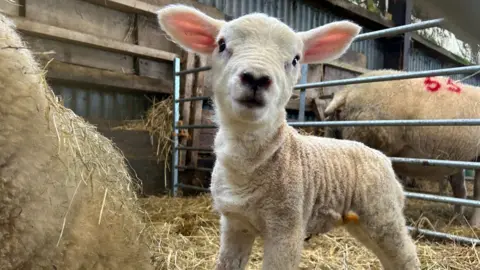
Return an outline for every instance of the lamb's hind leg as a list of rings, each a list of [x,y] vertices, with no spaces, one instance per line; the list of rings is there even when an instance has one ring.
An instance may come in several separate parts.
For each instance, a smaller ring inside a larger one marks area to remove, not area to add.
[[[220,249],[219,256],[217,261],[216,270],[244,270],[247,264],[255,238],[255,234],[249,229],[249,227],[239,220],[228,218],[222,215],[220,219]]]
[[[460,171],[449,177],[449,179],[453,195],[457,198],[466,199],[467,197],[467,193],[465,181],[463,177],[463,173],[464,172]],[[454,211],[455,215],[463,221],[463,219],[464,211],[465,207],[461,205],[455,205],[454,207]]]
[[[382,211],[374,211],[372,212],[383,213],[382,217],[371,215],[360,216],[360,222],[356,224],[351,223],[346,225],[347,230],[360,242],[377,256],[385,270],[416,270],[420,269],[420,264],[416,252],[416,248],[405,224],[405,220],[403,214],[400,210],[391,209],[389,214]]]

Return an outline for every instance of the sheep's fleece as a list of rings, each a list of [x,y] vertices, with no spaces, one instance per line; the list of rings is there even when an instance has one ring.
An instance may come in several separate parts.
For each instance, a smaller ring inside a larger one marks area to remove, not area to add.
[[[126,185],[130,178],[122,156],[107,138],[102,137],[94,128],[72,112],[62,107],[53,107],[53,94],[45,81],[44,74],[17,33],[13,22],[0,14],[0,270],[57,269],[73,270],[88,269],[152,269],[149,252],[140,233],[143,228],[140,216],[131,211],[136,197],[132,189],[120,195],[115,186]],[[76,149],[69,149],[64,142],[77,139]],[[93,152],[90,148],[82,147],[89,143],[102,151]],[[116,195],[124,200],[116,204],[109,199]],[[77,131],[78,136],[67,133],[71,126]],[[103,198],[105,198],[104,211],[99,221]],[[107,195],[104,186],[110,187]]]
[[[432,78],[420,78],[350,85],[346,86],[336,94],[325,110],[326,115],[333,116],[333,120],[383,120],[406,119],[455,119],[480,118],[480,88],[454,81],[446,77],[434,77]],[[343,139],[363,142],[368,146],[379,150],[388,156],[397,157],[469,161],[476,160],[479,154],[480,126],[364,126],[335,128],[327,134],[335,133]],[[466,197],[465,185],[462,178],[462,172],[460,168],[434,166],[427,166],[403,163],[394,163],[394,169],[399,175],[411,177],[421,177],[426,179],[437,180],[446,175],[453,175],[455,183],[451,183],[456,197]],[[401,74],[406,72],[393,70],[377,70],[360,75],[364,77]],[[480,200],[480,171],[477,170],[474,185],[474,199]],[[480,226],[480,208],[476,208],[470,222],[472,226]],[[434,81],[440,82],[438,86]],[[439,86],[439,90],[434,91]]]
[[[258,235],[265,240],[263,268],[269,270],[297,269],[304,239],[310,235],[328,232],[351,211],[358,215],[359,223],[346,223],[346,228],[377,255],[385,269],[420,269],[415,246],[408,232],[403,214],[404,198],[402,187],[396,179],[390,160],[379,151],[366,147],[363,143],[310,136],[303,136],[287,124],[285,107],[299,78],[300,64],[318,63],[336,59],[344,53],[360,30],[359,26],[346,21],[332,23],[304,32],[295,33],[292,29],[275,18],[259,13],[246,15],[228,22],[214,19],[195,9],[181,5],[170,5],[158,11],[159,24],[172,40],[187,50],[212,56],[213,86],[216,122],[219,127],[214,144],[217,159],[213,170],[211,189],[215,209],[221,214],[221,237],[217,269],[245,269],[254,240]]]

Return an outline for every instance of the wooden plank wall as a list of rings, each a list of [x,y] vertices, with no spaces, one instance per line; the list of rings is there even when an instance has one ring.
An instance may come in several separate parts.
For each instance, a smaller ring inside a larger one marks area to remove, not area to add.
[[[84,94],[94,88],[105,92],[109,96],[113,93],[133,93],[140,97],[144,95],[171,94],[173,77],[172,60],[183,52],[180,48],[165,38],[165,34],[159,27],[154,12],[161,6],[179,1],[153,1],[147,2],[128,0],[14,0],[12,1],[0,1],[0,10],[15,22],[27,45],[35,54],[41,65],[47,64],[47,78],[54,89],[77,91],[77,98],[85,99]],[[157,165],[148,132],[117,130],[110,128],[121,123],[107,118],[84,117],[90,122],[98,126],[99,131],[114,141],[124,153],[138,176],[143,181],[145,194],[153,194],[164,190],[163,161]],[[212,8],[203,9],[214,16],[218,16]],[[82,102],[82,100],[64,100],[69,104]],[[89,108],[94,112],[100,108]],[[124,105],[130,105],[129,101],[125,101]],[[99,104],[88,104],[93,107]],[[94,113],[90,115],[101,115]]]
[[[86,89],[90,87],[99,87],[106,92],[124,92],[142,94],[171,94],[173,74],[172,61],[176,56],[181,57],[182,68],[210,65],[210,58],[186,53],[165,37],[165,33],[159,28],[155,14],[159,7],[180,1],[168,0],[14,0],[0,2],[0,11],[13,19],[31,50],[35,52],[42,65],[49,61],[47,78],[54,85],[72,84],[79,89]],[[152,155],[146,154],[149,146],[148,134],[140,132],[111,130],[111,125],[119,124],[108,119],[86,119],[97,125],[102,133],[113,139],[126,154],[138,176],[143,180],[145,193],[159,193],[163,188],[163,164],[156,164]],[[352,77],[362,73],[366,66],[365,56],[358,53],[349,52],[341,59],[330,64],[309,66],[308,82]],[[181,96],[211,95],[211,73],[207,71],[182,77]],[[184,124],[210,123],[211,111],[202,109],[203,101],[186,102],[181,107],[181,119]],[[211,147],[215,130],[188,130],[188,137],[179,138],[182,145],[197,147]],[[318,119],[320,108],[326,103],[318,98],[322,95],[334,93],[337,88],[307,89],[307,112],[315,112]],[[203,5],[193,0],[184,0],[180,2],[193,5],[213,17],[222,19],[226,16],[213,7]],[[180,155],[180,165],[195,166],[202,162],[196,151]],[[292,97],[287,109],[298,110],[299,100],[297,94]]]

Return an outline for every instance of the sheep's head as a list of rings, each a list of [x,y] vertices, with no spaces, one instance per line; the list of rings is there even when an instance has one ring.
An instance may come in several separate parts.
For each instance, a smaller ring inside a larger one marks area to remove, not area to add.
[[[300,77],[300,64],[319,63],[333,60],[341,56],[348,48],[355,37],[362,29],[357,25],[347,21],[335,22],[304,32],[296,32],[276,18],[259,13],[249,14],[228,22],[212,18],[194,8],[182,5],[170,5],[161,9],[158,13],[159,22],[162,28],[172,40],[186,50],[205,55],[212,55],[213,90],[215,97],[216,109],[229,118],[248,123],[261,123],[271,120],[275,120],[285,113],[285,107],[289,100],[294,86]]]

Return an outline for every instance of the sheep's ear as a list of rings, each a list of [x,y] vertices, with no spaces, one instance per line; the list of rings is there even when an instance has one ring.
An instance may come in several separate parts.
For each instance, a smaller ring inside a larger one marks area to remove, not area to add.
[[[192,7],[178,4],[165,6],[157,12],[158,21],[161,27],[171,39],[171,40],[179,45],[184,49],[188,51],[192,51],[201,54],[211,54],[214,50],[216,46],[216,38],[220,29],[225,22],[225,21],[215,19],[207,15]]]
[[[340,21],[327,24],[305,32],[301,32],[297,33],[303,41],[304,45],[303,57],[299,60],[304,64],[312,63],[318,63],[331,61],[336,59],[343,55],[347,50],[356,36],[358,35],[361,30],[360,26],[354,23],[347,21]]]

